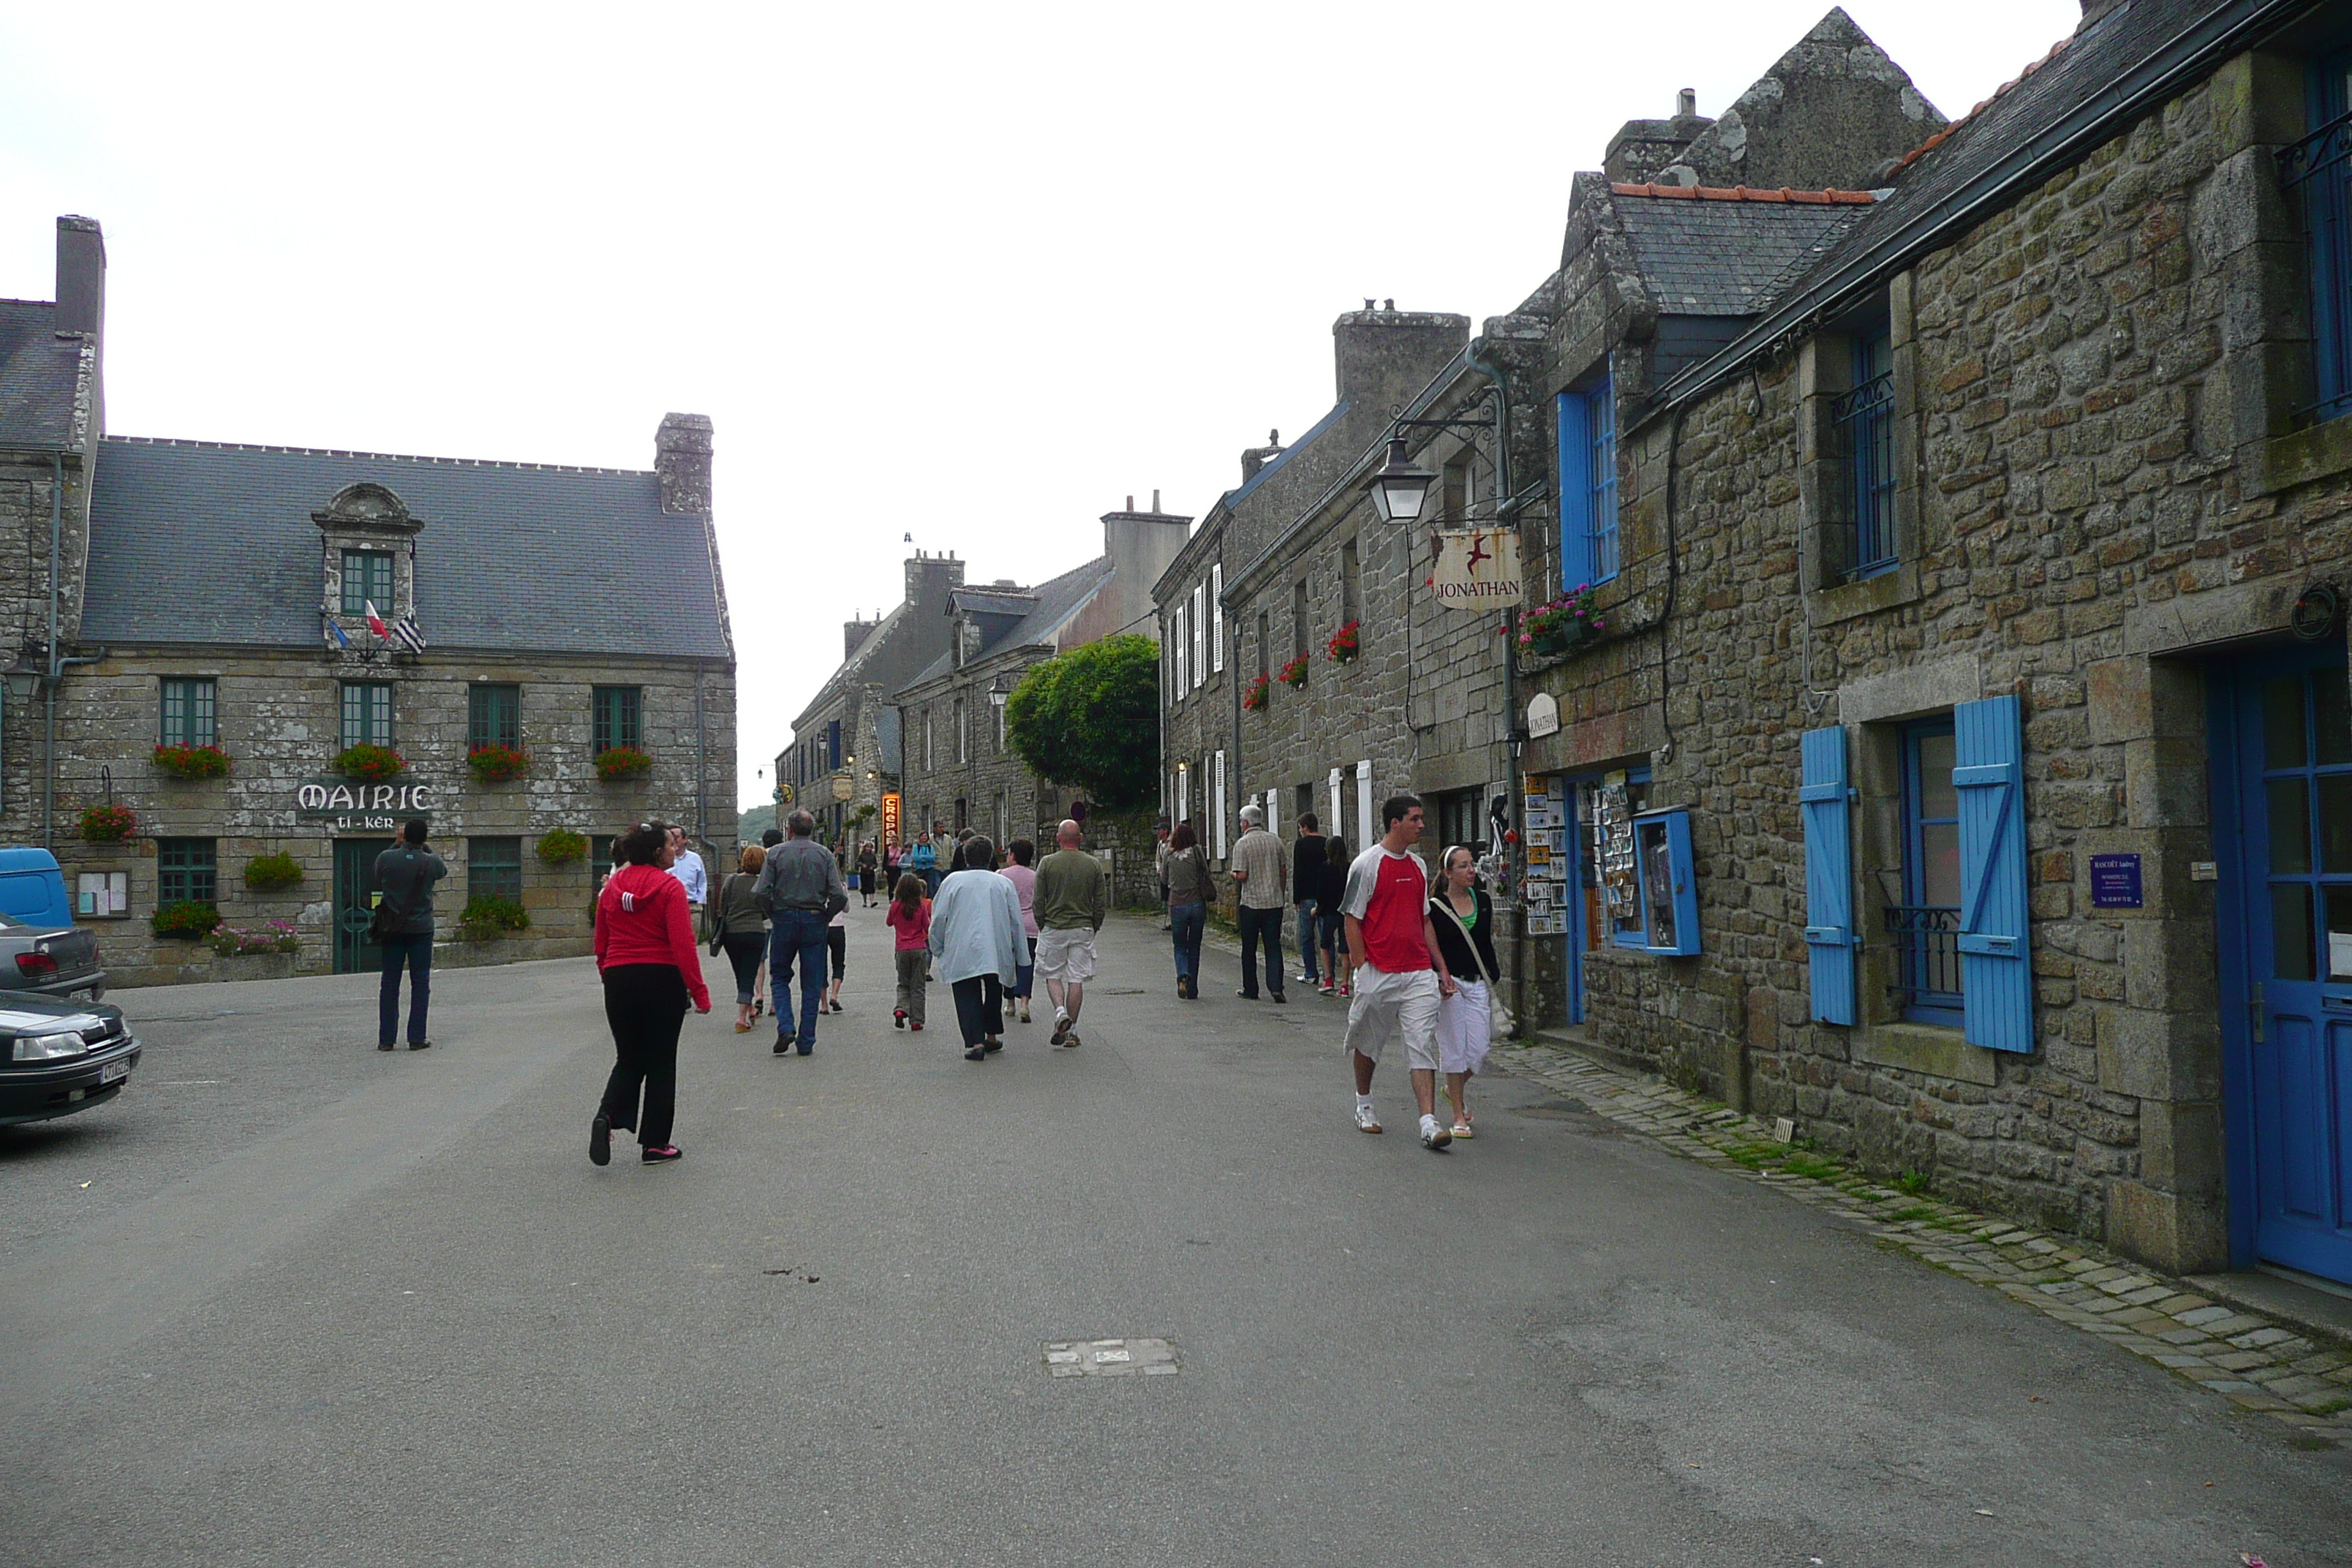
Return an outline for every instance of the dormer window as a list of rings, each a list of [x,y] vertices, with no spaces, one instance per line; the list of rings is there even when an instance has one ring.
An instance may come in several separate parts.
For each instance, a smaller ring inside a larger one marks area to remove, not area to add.
[[[346,616],[363,616],[370,605],[388,617],[394,613],[394,554],[385,551],[347,549],[341,552],[341,613]]]

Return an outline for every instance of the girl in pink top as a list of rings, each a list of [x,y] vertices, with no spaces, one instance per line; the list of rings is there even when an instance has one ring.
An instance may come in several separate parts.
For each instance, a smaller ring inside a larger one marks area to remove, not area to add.
[[[1034,896],[1036,875],[1033,866],[1035,845],[1027,838],[1013,838],[1006,847],[1013,862],[997,873],[1014,884],[1017,893],[1030,962],[1016,968],[1016,984],[1012,994],[1019,1005],[1018,1016],[1023,1023],[1031,1022],[1030,1004],[1039,927],[1034,910]]]
[[[895,931],[896,992],[894,1005],[894,1026],[923,1030],[925,1020],[925,1002],[929,956],[930,905],[922,879],[910,873],[899,877],[885,922]]]

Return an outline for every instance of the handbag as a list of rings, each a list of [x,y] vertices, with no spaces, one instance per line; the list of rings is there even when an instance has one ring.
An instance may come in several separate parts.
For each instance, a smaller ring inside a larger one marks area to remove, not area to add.
[[[1468,925],[1465,923],[1447,898],[1441,894],[1432,897],[1430,903],[1443,911],[1461,931],[1465,940],[1479,967],[1489,991],[1490,1037],[1510,1038],[1516,1032],[1516,1018],[1509,1006],[1500,998],[1499,977],[1488,969]]]

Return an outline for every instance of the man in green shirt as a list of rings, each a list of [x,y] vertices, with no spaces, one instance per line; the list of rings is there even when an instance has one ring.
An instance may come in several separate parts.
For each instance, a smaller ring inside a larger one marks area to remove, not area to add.
[[[1074,1047],[1081,1043],[1074,1029],[1081,1008],[1084,983],[1092,977],[1095,965],[1095,938],[1108,910],[1108,873],[1100,861],[1082,849],[1082,831],[1077,821],[1066,819],[1058,825],[1056,851],[1044,858],[1037,868],[1032,905],[1039,928],[1034,963],[1036,978],[1042,979],[1057,1013],[1051,1043]]]

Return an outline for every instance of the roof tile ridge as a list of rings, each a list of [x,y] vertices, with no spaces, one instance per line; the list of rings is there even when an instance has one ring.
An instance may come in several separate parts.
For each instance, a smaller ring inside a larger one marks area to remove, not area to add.
[[[1869,205],[1877,199],[1872,192],[1827,187],[1818,190],[1799,190],[1791,188],[1680,186],[1614,182],[1610,185],[1613,195],[1800,205]]]
[[[324,457],[417,464],[422,466],[490,468],[520,471],[571,473],[636,478],[656,478],[656,471],[598,467],[380,452],[361,449],[320,448],[283,445],[229,442],[191,438],[157,437],[109,434],[102,437],[105,442],[127,445]]]
[[[12,297],[0,297],[0,305],[16,305],[37,306],[47,309],[54,309],[56,301]]]
[[[2027,64],[2016,77],[2001,84],[1989,96],[1973,106],[1963,115],[1948,122],[1917,147],[1902,157],[1895,165],[1896,170],[1906,169],[1976,120],[1996,102],[2071,47],[2074,37],[2068,35],[2059,38],[2043,56]]]

